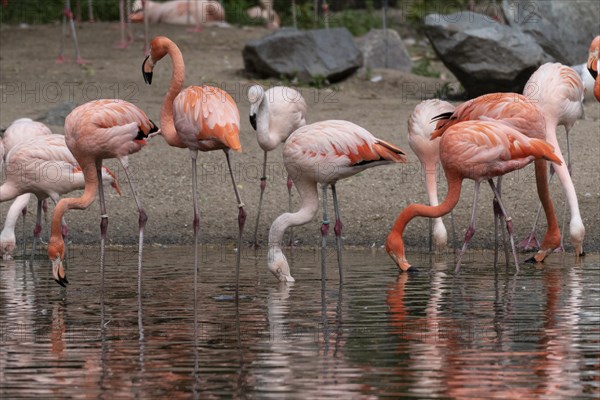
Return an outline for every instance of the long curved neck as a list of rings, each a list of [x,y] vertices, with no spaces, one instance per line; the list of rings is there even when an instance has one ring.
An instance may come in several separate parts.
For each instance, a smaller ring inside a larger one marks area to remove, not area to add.
[[[6,182],[0,186],[0,202],[3,202],[11,200],[18,196],[20,194],[18,190],[11,182],[8,181]]]
[[[258,110],[257,121],[257,131],[258,141],[261,147],[265,151],[270,151],[276,148],[280,143],[278,136],[270,132],[270,123],[269,125],[270,117],[270,109],[268,103],[267,94],[265,94],[261,103]]]
[[[173,107],[173,103],[176,97],[182,91],[185,74],[185,67],[182,54],[174,43],[170,43],[168,47],[168,53],[172,61],[172,75],[170,85],[164,100],[161,110],[161,122],[160,127],[162,135],[169,145],[182,148],[186,147],[178,137],[174,123]]]
[[[17,220],[21,214],[23,209],[26,208],[31,196],[31,193],[26,193],[17,197],[10,207],[6,215],[4,226],[0,237],[4,237],[9,233],[7,232],[12,232],[12,236],[14,236],[14,232]]]
[[[434,218],[440,217],[449,213],[456,205],[460,198],[462,183],[462,178],[458,176],[446,173],[448,185],[448,192],[446,197],[442,203],[436,206],[428,206],[420,204],[411,204],[402,211],[396,220],[392,229],[387,238],[386,245],[388,252],[393,251],[400,259],[405,260],[405,255],[404,244],[402,236],[406,226],[414,217],[419,216]]]

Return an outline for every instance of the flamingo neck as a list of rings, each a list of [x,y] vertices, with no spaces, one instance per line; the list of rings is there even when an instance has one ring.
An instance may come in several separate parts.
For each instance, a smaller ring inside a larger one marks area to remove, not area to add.
[[[172,75],[170,85],[164,100],[161,110],[161,134],[169,145],[182,148],[186,147],[180,139],[175,128],[173,111],[173,103],[176,97],[182,91],[185,74],[185,67],[182,54],[177,46],[172,42],[167,46],[167,51],[172,61]]]
[[[7,181],[8,182],[6,182],[0,186],[0,202],[3,202],[8,201],[13,199],[19,195],[19,191],[18,190],[12,183]]]
[[[257,129],[258,141],[261,148],[265,151],[269,151],[273,150],[278,146],[280,142],[279,138],[270,131],[270,109],[268,103],[268,99],[264,98],[258,108],[257,123]],[[265,97],[267,96],[265,93]]]
[[[448,192],[446,197],[442,203],[436,206],[428,206],[420,204],[411,204],[402,211],[396,220],[393,227],[386,240],[386,251],[394,256],[397,261],[406,261],[404,244],[403,239],[403,233],[406,226],[412,219],[418,216],[433,218],[440,217],[449,213],[456,205],[460,198],[462,182],[462,177],[446,172],[448,187]]]

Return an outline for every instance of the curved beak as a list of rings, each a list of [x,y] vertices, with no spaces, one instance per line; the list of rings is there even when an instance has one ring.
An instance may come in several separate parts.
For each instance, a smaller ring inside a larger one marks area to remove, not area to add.
[[[251,126],[252,126],[254,130],[257,130],[256,114],[250,114],[249,118]]]
[[[148,66],[146,65],[148,61],[150,58],[150,56],[147,56],[144,61],[142,65],[143,78],[144,78],[145,83],[150,85],[152,81],[152,71],[153,65],[151,59]],[[149,71],[146,70],[149,69]]]
[[[66,276],[63,265],[62,260],[59,255],[58,257],[57,255],[56,259],[52,260],[52,272],[54,280],[60,285],[64,287],[69,283],[66,277]]]

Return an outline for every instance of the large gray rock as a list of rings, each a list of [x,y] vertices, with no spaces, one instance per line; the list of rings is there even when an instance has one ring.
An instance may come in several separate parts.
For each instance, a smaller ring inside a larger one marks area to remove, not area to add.
[[[350,32],[344,28],[301,31],[291,29],[282,29],[259,39],[247,43],[242,52],[246,71],[262,77],[277,77],[297,78],[303,82],[309,82],[315,79],[326,79],[333,82],[346,78],[362,66],[363,60],[362,54],[355,44]]]
[[[373,29],[366,34],[356,39],[356,43],[362,52],[364,60],[364,66],[372,68],[387,68],[400,70],[406,72],[410,72],[412,68],[412,63],[403,41],[397,31],[390,29],[387,30],[387,38],[384,30],[380,29]],[[387,40],[388,52],[386,65],[386,39]]]
[[[441,60],[463,85],[469,97],[473,97],[492,92],[522,92],[525,84],[529,77],[545,60],[544,51],[531,37],[521,32],[499,23],[484,15],[467,12],[446,15],[430,14],[425,19],[425,32]]]
[[[587,60],[589,46],[592,39],[600,33],[600,8],[597,0],[555,0],[551,1],[529,0],[503,0],[502,7],[507,23],[532,37],[543,49],[552,58],[547,61],[556,61],[568,65],[579,64]]]

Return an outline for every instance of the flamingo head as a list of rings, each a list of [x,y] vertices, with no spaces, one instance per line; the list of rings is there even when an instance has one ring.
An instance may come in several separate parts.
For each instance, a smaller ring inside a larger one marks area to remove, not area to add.
[[[48,255],[52,264],[52,272],[54,280],[59,284],[64,287],[65,287],[68,282],[63,265],[64,255],[64,242],[62,238],[57,239],[53,235],[50,239],[48,246]]]
[[[254,85],[249,88],[247,95],[248,99],[250,103],[250,114],[249,116],[250,122],[254,130],[258,129],[257,128],[257,124],[256,120],[259,107],[264,97],[265,92],[262,86],[258,85]]]
[[[271,272],[275,275],[280,282],[295,282],[294,278],[291,276],[290,272],[289,265],[285,256],[281,250],[278,246],[273,246],[275,247],[270,247],[268,254],[268,267]]]
[[[411,266],[405,258],[404,245],[401,235],[393,231],[388,235],[386,242],[386,251],[399,268],[403,271],[407,271]]]
[[[164,56],[168,54],[169,47],[174,44],[171,40],[163,36],[157,36],[151,40],[149,44],[150,52],[149,56],[147,56],[142,65],[142,70],[145,82],[151,85],[153,69],[156,63],[161,60]]]

